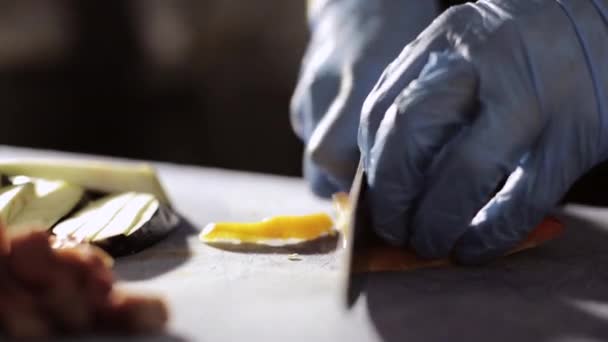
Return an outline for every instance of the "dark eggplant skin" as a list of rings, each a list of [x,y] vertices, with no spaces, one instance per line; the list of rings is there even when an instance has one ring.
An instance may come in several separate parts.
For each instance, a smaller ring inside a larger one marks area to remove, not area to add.
[[[3,187],[12,185],[12,184],[11,178],[4,174],[0,174],[0,187]]]
[[[100,241],[93,242],[94,244],[101,248],[114,257],[120,257],[135,254],[163,240],[180,225],[182,218],[172,209],[166,205],[161,203],[156,211],[149,221],[142,225],[139,229],[128,236],[124,235],[119,235]]]

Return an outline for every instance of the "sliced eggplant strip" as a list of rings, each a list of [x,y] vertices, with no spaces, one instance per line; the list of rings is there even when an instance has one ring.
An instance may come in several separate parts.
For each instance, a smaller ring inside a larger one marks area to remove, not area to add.
[[[119,213],[135,195],[134,193],[124,193],[126,194],[111,195],[92,202],[72,217],[60,223],[53,229],[53,233],[60,238],[68,236],[78,241],[89,241],[99,232],[112,222]]]
[[[162,204],[171,205],[168,197],[161,184],[153,167],[148,164],[122,164],[96,161],[76,160],[44,159],[12,159],[8,160],[0,160],[0,174],[5,174],[11,176],[25,176],[41,178],[62,180],[83,187],[88,190],[109,194],[129,192],[148,193],[154,195]]]
[[[112,221],[101,230],[95,234],[89,236],[90,241],[101,241],[116,235],[127,234],[138,221],[145,210],[149,206],[154,202],[158,205],[158,201],[154,199],[154,197],[148,194],[138,194],[129,199],[129,200]]]
[[[44,231],[48,230],[60,220],[72,211],[73,208],[80,203],[84,193],[84,189],[78,186],[61,181],[36,180],[31,183],[20,185],[26,189],[33,186],[33,196],[27,196],[26,202],[19,212],[8,220],[8,224],[6,228],[9,236],[27,233],[33,231]]]
[[[98,209],[102,207],[104,203],[101,201],[96,202],[92,202],[87,205],[65,220],[57,224],[53,229],[53,233],[59,238],[66,238],[70,236],[90,220],[90,218],[98,212],[94,209]]]
[[[32,180],[28,182],[3,188],[0,193],[0,221],[9,236],[26,233],[36,230],[48,230],[57,222],[71,211],[80,201],[84,193],[83,188],[61,181]]]
[[[103,240],[94,241],[94,244],[100,247],[113,256],[118,257],[136,253],[157,243],[165,238],[175,229],[181,224],[181,218],[173,209],[165,205],[159,204],[156,210],[148,221],[133,228],[126,234],[122,234],[109,237]]]
[[[35,193],[33,184],[25,184],[21,185],[10,186],[0,189],[0,222],[3,227],[7,227],[12,220],[25,208],[26,204],[32,200],[35,196]]]
[[[53,233],[60,239],[72,239],[89,242],[99,246],[114,256],[119,256],[137,252],[161,240],[179,225],[179,218],[171,208],[159,202],[159,200],[150,194],[129,192],[124,194],[108,196],[92,202],[72,217],[60,223],[53,229]]]

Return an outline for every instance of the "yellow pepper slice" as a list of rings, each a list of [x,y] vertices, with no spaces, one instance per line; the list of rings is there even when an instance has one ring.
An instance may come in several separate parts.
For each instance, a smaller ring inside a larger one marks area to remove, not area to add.
[[[277,216],[266,219],[259,222],[241,223],[237,222],[226,222],[212,223],[206,226],[200,234],[199,239],[205,243],[230,243],[235,244],[248,243],[275,246],[279,246],[295,244],[316,239],[322,237],[336,234],[333,221],[331,217],[323,212],[315,214],[298,216]]]
[[[342,234],[346,234],[346,232],[350,218],[351,210],[350,200],[348,194],[343,192],[339,192],[332,196],[334,208],[337,217],[336,220],[336,227]]]

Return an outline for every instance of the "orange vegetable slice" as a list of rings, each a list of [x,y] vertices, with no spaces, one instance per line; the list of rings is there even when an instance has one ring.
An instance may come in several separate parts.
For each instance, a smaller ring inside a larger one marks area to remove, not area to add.
[[[203,243],[236,244],[246,243],[273,246],[281,246],[297,244],[336,234],[333,221],[331,217],[324,213],[317,213],[317,214],[294,216],[276,216],[257,222],[242,223],[240,222],[226,222],[212,223],[206,226],[200,234],[199,238]]]

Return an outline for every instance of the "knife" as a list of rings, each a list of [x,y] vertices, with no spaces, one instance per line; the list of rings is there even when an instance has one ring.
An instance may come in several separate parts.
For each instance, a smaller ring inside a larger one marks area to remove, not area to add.
[[[360,162],[349,193],[350,213],[345,230],[342,236],[342,244],[344,253],[343,294],[342,296],[347,310],[352,308],[363,291],[365,286],[366,278],[365,274],[354,274],[355,267],[365,261],[358,257],[364,255],[364,251],[368,246],[368,241],[367,236],[371,235],[371,217],[369,211],[369,204],[367,200],[367,183],[362,162]]]

